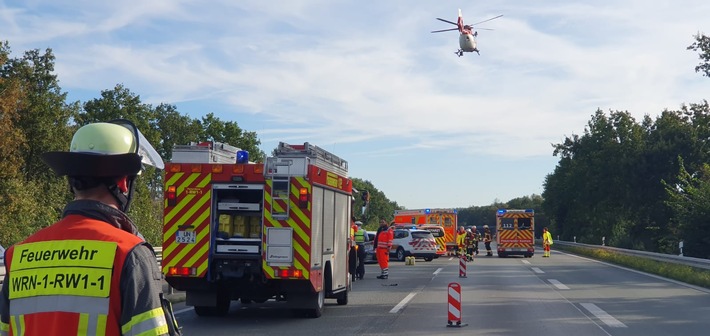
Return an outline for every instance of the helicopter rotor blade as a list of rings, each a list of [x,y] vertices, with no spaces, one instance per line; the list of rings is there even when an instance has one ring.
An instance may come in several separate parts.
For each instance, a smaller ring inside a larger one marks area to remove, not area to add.
[[[475,28],[475,30],[485,30],[492,31],[495,29],[483,28]]]
[[[458,26],[458,24],[451,21],[445,20],[446,19],[436,18],[438,20]]]
[[[459,29],[457,28],[451,28],[453,29],[448,29],[442,30],[432,31],[431,33],[445,32],[448,31],[456,31]]]
[[[473,26],[474,26],[478,24],[486,22],[502,17],[504,15],[498,15],[498,16],[484,20],[470,25]]]

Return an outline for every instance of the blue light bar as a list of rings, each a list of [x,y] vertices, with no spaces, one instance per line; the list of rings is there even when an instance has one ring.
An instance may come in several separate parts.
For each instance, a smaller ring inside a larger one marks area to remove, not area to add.
[[[505,209],[500,209],[496,212],[498,212],[498,214],[502,214],[508,211]]]
[[[431,212],[431,210],[429,209],[425,209],[425,214],[430,214]]]

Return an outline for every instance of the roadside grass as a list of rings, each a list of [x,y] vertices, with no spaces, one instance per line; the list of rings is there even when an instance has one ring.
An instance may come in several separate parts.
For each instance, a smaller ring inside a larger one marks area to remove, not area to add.
[[[657,275],[690,284],[710,289],[710,270],[684,265],[676,264],[645,258],[617,253],[613,251],[573,246],[564,246],[560,245],[553,245],[553,250],[560,250],[602,261]]]

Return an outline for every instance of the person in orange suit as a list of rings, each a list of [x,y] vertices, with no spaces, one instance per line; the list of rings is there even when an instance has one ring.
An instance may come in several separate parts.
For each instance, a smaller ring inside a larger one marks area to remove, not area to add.
[[[381,275],[377,276],[378,279],[388,279],[389,252],[393,242],[393,226],[389,230],[387,227],[387,222],[383,219],[380,223],[380,227],[377,234],[375,238],[376,254],[379,265],[381,269]]]

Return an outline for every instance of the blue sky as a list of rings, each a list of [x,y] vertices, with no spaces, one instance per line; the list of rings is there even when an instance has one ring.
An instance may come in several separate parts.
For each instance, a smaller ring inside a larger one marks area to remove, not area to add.
[[[257,132],[267,154],[281,141],[316,144],[349,161],[350,175],[370,181],[389,198],[408,208],[465,207],[542,193],[545,176],[553,171],[558,159],[552,155],[552,145],[573,134],[581,134],[595,110],[626,110],[638,119],[709,98],[710,80],[694,72],[699,55],[687,49],[697,32],[710,33],[710,0],[646,1],[637,0],[563,1],[355,1],[319,0],[265,1],[129,0],[117,2],[86,0],[0,0],[0,39],[9,41],[16,57],[24,50],[53,48],[60,85],[72,101],[93,99],[120,82],[149,104],[171,103],[182,113],[196,118],[211,112],[224,120],[236,121],[244,130]],[[438,16],[455,22],[460,7],[466,24],[503,14],[502,18],[483,24],[477,40],[481,55],[456,56],[457,32],[433,34],[429,31],[454,27],[434,19]]]

